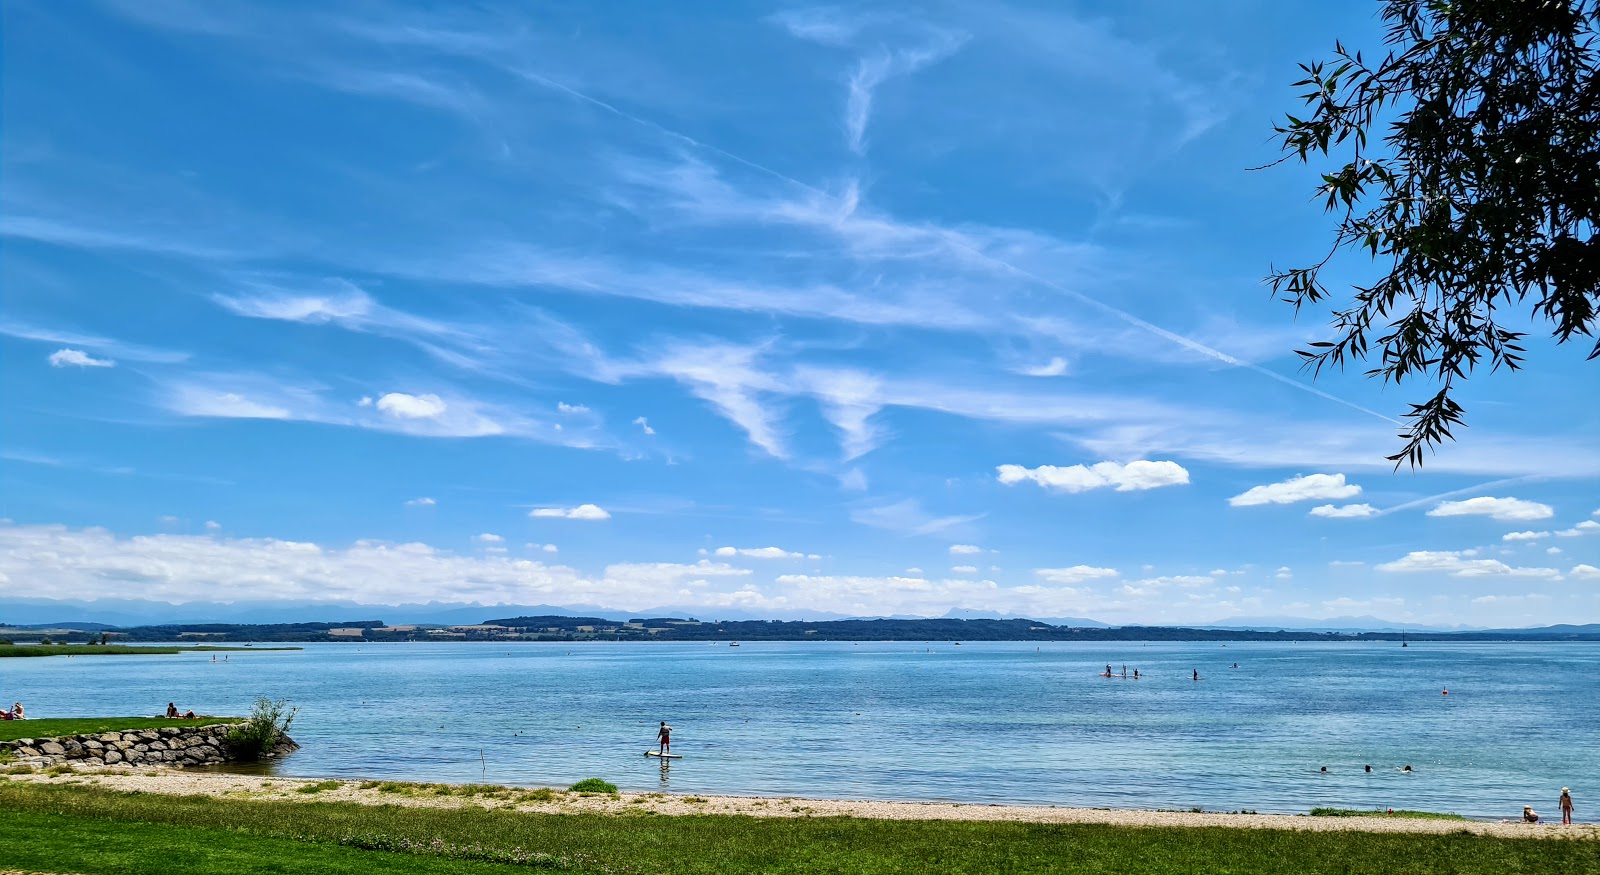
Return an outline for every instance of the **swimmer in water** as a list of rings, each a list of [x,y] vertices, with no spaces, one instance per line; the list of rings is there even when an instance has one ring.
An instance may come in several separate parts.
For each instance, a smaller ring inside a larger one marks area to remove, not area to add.
[[[1320,768],[1320,773],[1324,774],[1328,773],[1328,769],[1325,765]]]
[[[1370,764],[1363,767],[1366,773],[1372,773],[1372,768]]]
[[[1408,764],[1403,766],[1400,770],[1403,773],[1409,774],[1413,773],[1413,768]]]
[[[1197,682],[1200,678],[1197,670],[1193,670],[1193,680]]]

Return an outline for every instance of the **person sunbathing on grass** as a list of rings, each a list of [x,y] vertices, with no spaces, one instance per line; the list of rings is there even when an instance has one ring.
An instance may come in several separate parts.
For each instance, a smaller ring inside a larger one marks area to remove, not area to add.
[[[197,719],[193,710],[180,714],[174,703],[169,702],[165,716],[170,719]]]
[[[25,710],[22,703],[16,701],[10,710],[5,711],[0,719],[13,720],[20,720],[25,719]]]

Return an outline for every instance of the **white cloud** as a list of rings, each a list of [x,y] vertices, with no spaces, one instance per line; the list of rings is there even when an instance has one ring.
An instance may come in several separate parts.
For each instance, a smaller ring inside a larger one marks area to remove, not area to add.
[[[948,549],[949,555],[967,555],[982,553],[982,548],[975,545],[965,544],[953,544]]]
[[[1068,369],[1068,362],[1060,356],[1051,358],[1048,362],[1041,365],[1020,368],[1015,372],[1026,376],[1039,377],[1052,377],[1064,375]]]
[[[769,559],[796,559],[807,558],[804,553],[787,551],[774,546],[755,548],[737,548],[729,546],[716,548],[713,554],[723,557],[741,556],[750,558]]]
[[[1327,518],[1362,518],[1372,516],[1378,512],[1369,504],[1362,503],[1337,506],[1331,504],[1314,507],[1308,513],[1312,516]]]
[[[204,523],[204,527],[208,530],[213,531],[220,530],[223,526],[218,522],[213,520],[209,520]]]
[[[1073,493],[1113,486],[1117,491],[1135,491],[1189,483],[1189,472],[1175,462],[1140,460],[1124,465],[1109,461],[1097,463],[1091,466],[1077,465],[1066,467],[1044,465],[1031,469],[1011,464],[997,466],[999,483],[1010,485],[1025,481],[1032,481],[1045,488]]]
[[[648,436],[652,436],[656,434],[655,429],[649,425],[647,418],[643,416],[639,416],[632,421],[632,424],[639,426],[644,434]]]
[[[975,566],[965,565],[953,566],[950,569],[952,573],[959,574],[975,574],[978,570]]]
[[[228,602],[281,599],[378,604],[439,601],[490,605],[502,603],[599,603],[631,610],[669,603],[720,604],[732,597],[716,588],[750,579],[751,571],[716,562],[611,564],[595,576],[571,568],[484,550],[473,554],[459,554],[420,543],[392,543],[364,540],[342,547],[264,538],[247,539],[208,535],[159,534],[123,538],[104,529],[31,526],[0,526],[0,575],[7,576],[6,595],[21,598],[60,598],[66,591],[81,599],[146,599],[177,603],[193,601]]]
[[[558,402],[557,407],[558,412],[565,414],[585,414],[593,412],[587,406],[581,405],[573,405],[562,402]]]
[[[1502,521],[1521,521],[1545,519],[1554,516],[1554,511],[1549,505],[1513,498],[1476,497],[1462,501],[1445,501],[1426,513],[1431,517],[1440,517],[1470,515],[1484,515]]]
[[[377,409],[393,417],[408,419],[434,419],[445,413],[448,405],[436,394],[413,395],[402,393],[389,393],[380,397],[376,403]]]
[[[925,572],[919,567],[912,567],[904,570],[906,574],[921,576]]]
[[[1414,551],[1397,560],[1375,566],[1377,570],[1387,572],[1413,573],[1424,572],[1444,573],[1459,577],[1508,576],[1542,578],[1556,578],[1560,576],[1558,569],[1537,567],[1512,567],[1498,560],[1469,558],[1474,551]]]
[[[1549,537],[1551,533],[1547,531],[1523,531],[1508,533],[1502,536],[1502,541],[1528,541],[1537,540]]]
[[[482,533],[474,536],[473,540],[480,543],[491,544],[498,544],[503,543],[505,539],[500,535],[492,533]]]
[[[537,508],[529,512],[529,516],[535,518],[559,518],[594,521],[609,519],[610,513],[596,505],[587,503],[572,508],[552,507]]]
[[[1314,474],[1291,478],[1281,482],[1253,487],[1242,494],[1231,497],[1227,502],[1233,506],[1254,506],[1268,504],[1285,504],[1310,500],[1344,499],[1357,495],[1363,490],[1359,485],[1347,484],[1344,474]],[[1324,513],[1318,516],[1337,516],[1341,514]],[[1360,508],[1366,505],[1353,505]]]
[[[860,524],[913,535],[927,535],[953,529],[980,518],[981,515],[958,516],[954,515],[940,517],[934,516],[925,511],[916,499],[907,499],[902,501],[890,504],[856,508],[851,514],[851,519]]]
[[[289,419],[294,416],[287,407],[258,401],[236,392],[215,392],[193,386],[181,386],[172,399],[172,407],[184,415],[208,417],[256,419]]]
[[[50,365],[59,368],[72,366],[81,367],[109,368],[115,366],[115,361],[110,359],[95,358],[81,350],[70,348],[63,348],[51,354],[48,359]]]
[[[404,502],[404,506],[409,507],[430,507],[436,505],[436,500],[430,497],[418,497]]]
[[[1274,579],[1283,580],[1291,580],[1293,577],[1293,573],[1291,568],[1286,566],[1278,568]]]
[[[1573,567],[1567,574],[1574,579],[1582,579],[1586,580],[1595,579],[1600,579],[1600,568],[1586,564],[1580,564]]]
[[[1554,534],[1559,537],[1576,537],[1591,534],[1600,533],[1600,523],[1592,520],[1586,520],[1569,529],[1557,531]]]
[[[849,147],[857,154],[865,154],[865,133],[871,113],[875,90],[884,82],[893,77],[910,73],[929,63],[936,62],[957,50],[966,38],[952,34],[938,34],[938,40],[927,46],[908,50],[889,51],[883,48],[873,55],[860,60],[848,83],[845,123]]]
[[[1547,555],[1558,555],[1564,552],[1561,548],[1552,546],[1546,549]]]
[[[1119,573],[1116,569],[1081,565],[1068,567],[1054,568],[1042,568],[1034,569],[1034,575],[1048,582],[1060,584],[1076,584],[1091,580],[1117,577]]]

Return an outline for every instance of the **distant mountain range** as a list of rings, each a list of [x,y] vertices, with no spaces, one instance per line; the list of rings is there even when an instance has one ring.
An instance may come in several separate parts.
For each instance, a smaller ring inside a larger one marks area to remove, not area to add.
[[[593,605],[550,605],[431,603],[386,605],[339,601],[192,602],[179,604],[141,600],[68,600],[0,598],[0,626],[68,626],[85,630],[150,625],[210,623],[253,624],[384,621],[392,625],[423,624],[458,625],[476,624],[492,617],[533,616],[585,616],[617,621],[643,617],[678,617],[728,621],[756,620],[947,619],[1030,620],[1051,625],[1079,628],[1115,628],[1121,625],[1080,617],[1044,617],[955,609],[936,619],[910,616],[860,617],[822,611],[755,612],[670,605],[632,611]],[[1490,630],[1465,626],[1444,626],[1391,621],[1371,616],[1350,616],[1320,619],[1288,616],[1228,617],[1212,623],[1183,626],[1189,628],[1235,631],[1388,632],[1538,634],[1553,632],[1600,635],[1600,624]]]
[[[1431,625],[1383,620],[1372,616],[1347,616],[1321,619],[1287,616],[1265,616],[1261,617],[1232,617],[1221,619],[1213,623],[1194,626],[1199,628],[1234,630],[1278,630],[1343,632],[1388,631],[1451,632],[1478,631],[1483,627],[1473,627],[1461,625]]]

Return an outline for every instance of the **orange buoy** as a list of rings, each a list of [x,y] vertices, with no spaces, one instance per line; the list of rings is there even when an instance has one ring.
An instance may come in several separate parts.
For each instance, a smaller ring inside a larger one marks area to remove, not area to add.
[[[1442,691],[1442,695],[1446,696],[1450,695],[1448,689],[1446,689]]]

